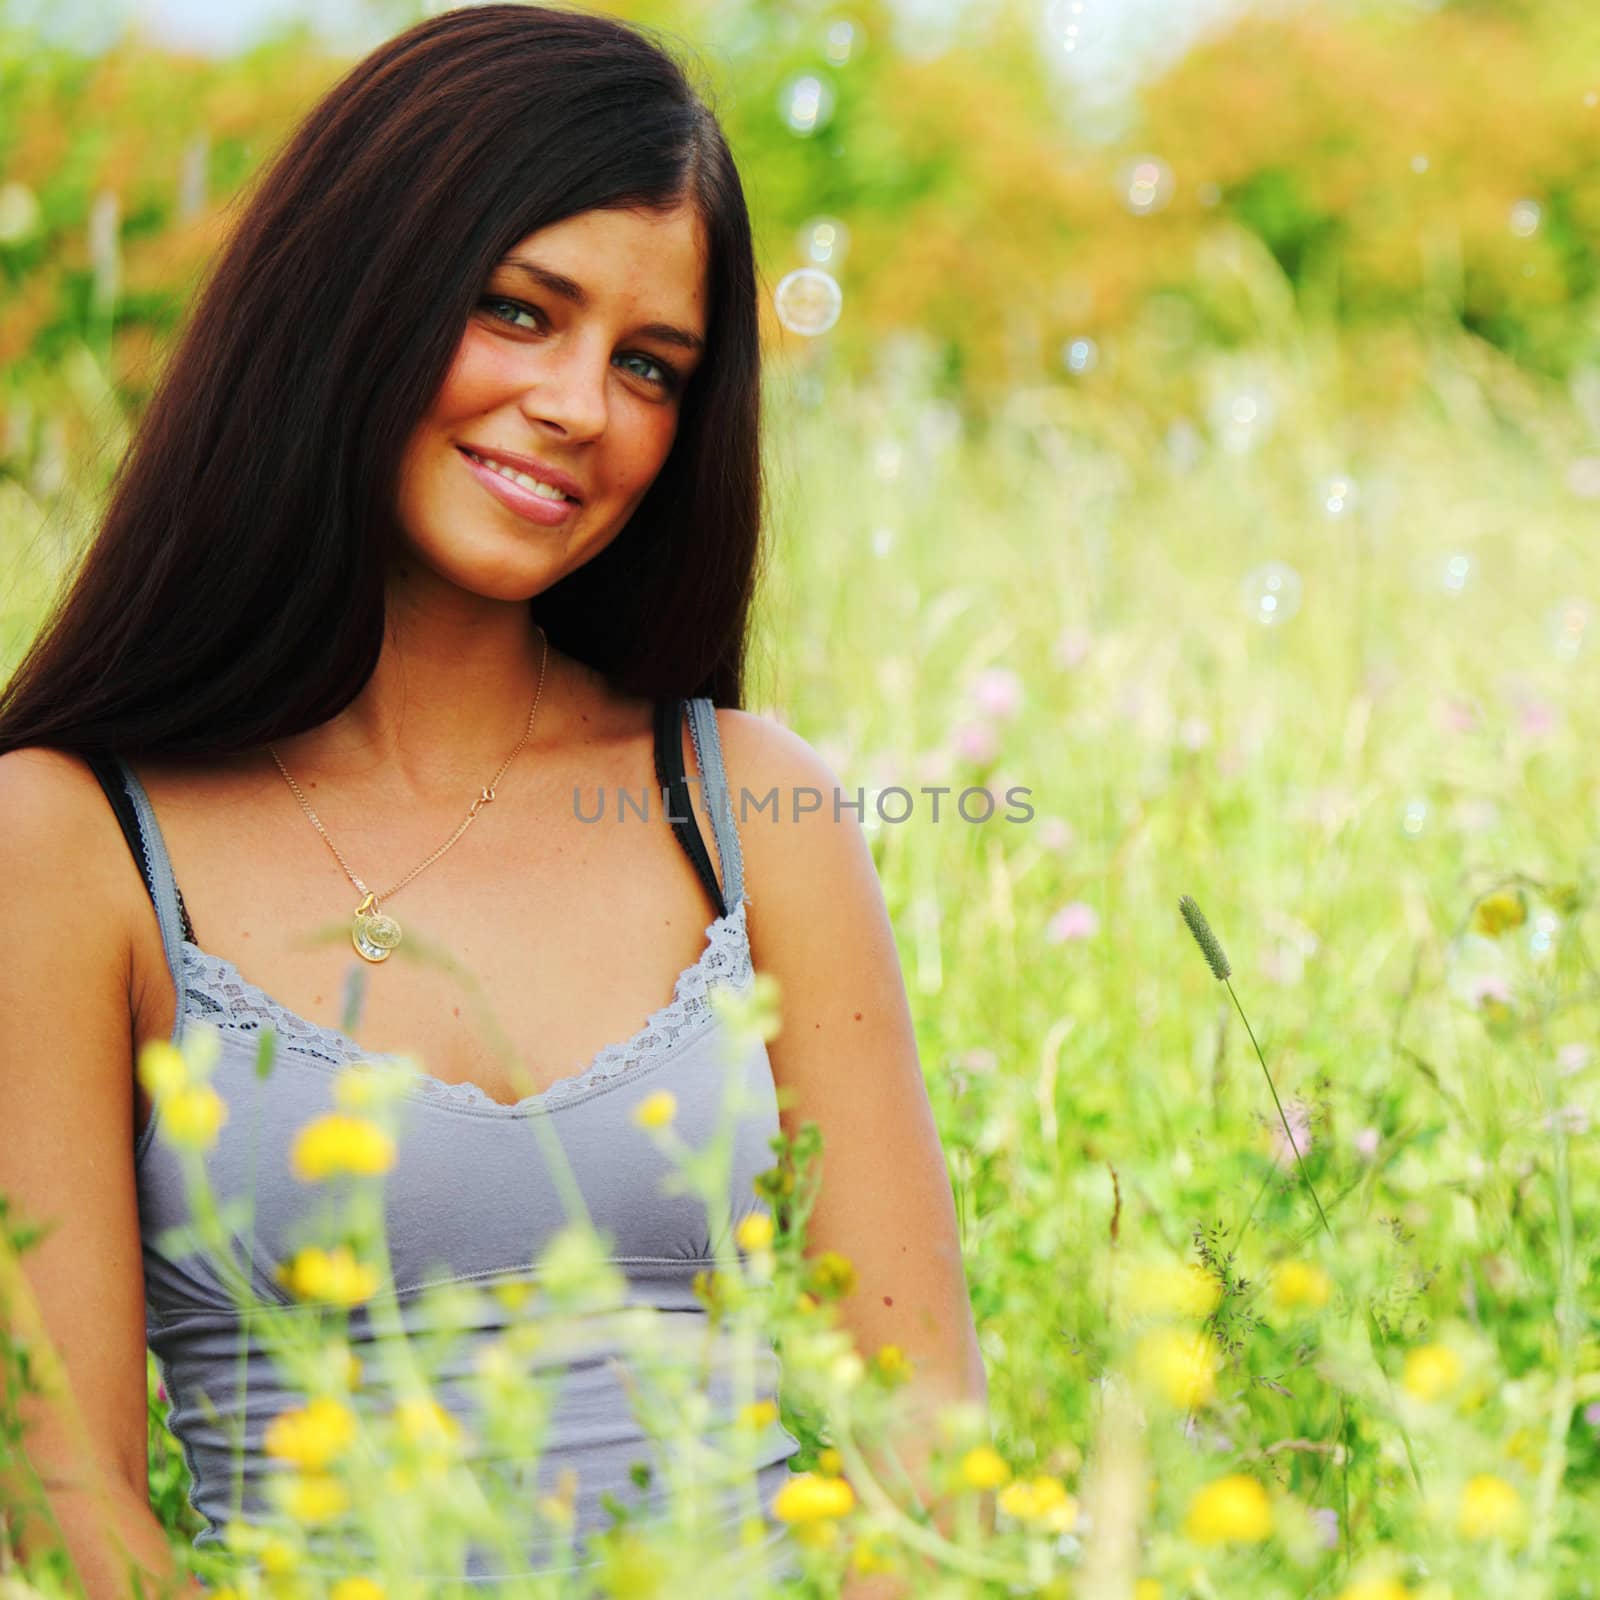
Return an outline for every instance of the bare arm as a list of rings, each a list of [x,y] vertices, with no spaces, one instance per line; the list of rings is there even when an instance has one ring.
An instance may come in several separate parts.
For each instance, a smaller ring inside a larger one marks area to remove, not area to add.
[[[44,1239],[22,1253],[0,1247],[0,1319],[13,1339],[26,1342],[33,1372],[49,1392],[20,1395],[24,1459],[0,1467],[0,1497],[10,1538],[24,1556],[65,1547],[91,1600],[118,1600],[133,1593],[129,1564],[140,1567],[147,1592],[171,1591],[179,1572],[167,1539],[147,1500],[144,1292],[133,1160],[132,942],[141,915],[154,921],[138,875],[102,792],[81,763],[55,752],[25,749],[0,757],[0,1060],[0,1103],[6,1108],[6,1133],[0,1140],[0,1195],[6,1196],[11,1224],[44,1228]]]
[[[786,1133],[814,1120],[823,1132],[822,1179],[808,1231],[807,1255],[836,1250],[855,1267],[856,1287],[840,1304],[841,1318],[866,1360],[885,1344],[897,1345],[912,1362],[912,1378],[897,1394],[905,1424],[890,1442],[926,1501],[938,1500],[925,1474],[939,1408],[958,1401],[987,1410],[987,1384],[966,1285],[950,1182],[923,1079],[893,931],[867,843],[853,812],[832,816],[836,776],[808,744],[782,727],[741,712],[719,714],[737,820],[740,784],[759,796],[775,785],[780,793],[778,821],[751,811],[740,832],[747,869],[753,961],[780,982],[781,1033],[769,1045],[775,1080],[789,1102],[779,1113]],[[794,822],[791,790],[804,784],[823,791],[823,808]]]

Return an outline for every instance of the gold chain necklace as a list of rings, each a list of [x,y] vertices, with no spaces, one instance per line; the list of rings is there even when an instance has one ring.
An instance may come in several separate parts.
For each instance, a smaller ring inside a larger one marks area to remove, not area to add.
[[[548,655],[548,636],[540,629],[543,648],[539,678],[524,733],[488,785],[484,788],[450,838],[382,895],[375,894],[350,866],[272,746],[267,749],[301,807],[363,899],[354,911],[351,933],[353,946],[365,960],[375,963],[387,960],[404,938],[398,921],[379,907],[439,859],[461,838],[483,807],[495,799],[497,786],[531,735],[544,681]]]

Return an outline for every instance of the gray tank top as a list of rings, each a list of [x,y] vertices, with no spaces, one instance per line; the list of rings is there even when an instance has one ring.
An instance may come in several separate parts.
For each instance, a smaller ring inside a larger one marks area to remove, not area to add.
[[[738,1045],[711,1006],[715,990],[745,991],[752,981],[742,864],[711,701],[687,703],[729,911],[708,925],[701,957],[677,977],[673,995],[632,1038],[604,1047],[582,1071],[512,1105],[413,1071],[400,1099],[397,1162],[384,1178],[383,1209],[393,1287],[349,1313],[348,1339],[364,1370],[353,1404],[378,1414],[394,1406],[381,1332],[398,1322],[436,1365],[435,1398],[462,1423],[471,1466],[525,1488],[526,1518],[515,1556],[469,1543],[464,1570],[474,1584],[593,1565],[584,1542],[612,1522],[607,1496],[644,1518],[666,1513],[670,1482],[698,1481],[729,1549],[746,1518],[760,1518],[769,1572],[798,1573],[798,1555],[770,1510],[800,1443],[775,1420],[760,1437],[756,1475],[723,1482],[654,1441],[634,1408],[702,1409],[695,1435],[714,1450],[745,1403],[776,1398],[779,1361],[764,1342],[743,1372],[732,1343],[715,1333],[691,1283],[716,1260],[704,1206],[671,1185],[672,1166],[631,1115],[642,1098],[665,1088],[677,1098],[676,1134],[697,1150],[731,1125],[730,1229],[763,1207],[752,1180],[774,1161],[768,1142],[779,1127],[770,1060],[761,1041]],[[211,1080],[230,1112],[205,1165],[240,1266],[248,1270],[256,1298],[286,1325],[314,1314],[275,1275],[307,1238],[323,1193],[292,1175],[288,1150],[308,1121],[335,1108],[334,1079],[351,1062],[378,1058],[346,1034],[302,1019],[183,935],[178,893],[153,807],[131,767],[119,766],[137,817],[165,952],[178,992],[174,1042],[199,1023],[216,1031],[222,1053]],[[162,1137],[155,1112],[135,1147],[148,1335],[173,1405],[169,1421],[192,1473],[191,1503],[206,1523],[195,1545],[219,1544],[230,1520],[268,1527],[277,1515],[265,1482],[285,1466],[263,1450],[269,1422],[306,1398],[240,1314],[213,1257],[184,1236],[191,1219],[180,1156]],[[544,1142],[553,1135],[590,1219],[607,1236],[631,1306],[661,1311],[645,1361],[608,1314],[581,1319],[567,1345],[553,1337],[526,1360],[548,1401],[541,1459],[531,1467],[528,1431],[507,1430],[487,1397],[477,1358],[517,1320],[506,1285],[538,1287],[544,1247],[570,1218]],[[571,1548],[534,1509],[538,1498],[557,1493],[564,1468],[577,1473]],[[345,1571],[362,1534],[344,1528],[328,1547]],[[272,1071],[257,1075],[258,1046],[268,1029],[277,1037]]]

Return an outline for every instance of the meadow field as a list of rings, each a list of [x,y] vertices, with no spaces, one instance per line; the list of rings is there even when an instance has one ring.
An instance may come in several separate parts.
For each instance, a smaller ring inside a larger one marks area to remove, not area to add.
[[[917,1596],[1088,1595],[1134,1600],[1567,1600],[1600,1586],[1600,1333],[1595,1279],[1600,1103],[1600,809],[1600,311],[1583,271],[1504,338],[1429,276],[1394,315],[1354,314],[1224,206],[1187,236],[1175,272],[1092,331],[979,297],[969,342],[1044,341],[1036,369],[1012,354],[976,396],[951,379],[950,343],[926,326],[855,328],[848,272],[838,341],[773,325],[768,408],[772,554],[759,614],[751,706],[799,730],[867,801],[866,827],[895,928],[930,1097],[945,1147],[991,1399],[989,1425],[947,1417],[936,1464],[947,1517],[919,1514],[861,1454],[850,1420],[894,1406],[896,1352],[853,1362],[827,1328],[849,1268],[804,1257],[802,1205],[783,1208],[776,1238],[750,1238],[708,1294],[746,1335],[771,1327],[786,1346],[784,1419],[805,1442],[788,1520],[807,1576],[726,1593],[819,1594],[898,1571]],[[108,464],[137,419],[138,391],[93,322],[17,359],[0,504],[0,665],[13,662],[91,526]],[[412,1428],[341,1468],[383,1500],[365,1534],[425,1526],[450,1550],[474,1515],[446,1434]],[[320,1516],[310,1499],[276,1545],[245,1539],[211,1574],[251,1596],[409,1594],[398,1544],[364,1579],[328,1584],[301,1561]],[[553,1578],[530,1594],[713,1595],[688,1526],[620,1529],[593,1591]],[[1545,247],[1554,219],[1600,204],[1592,130],[1571,205],[1482,198],[1510,239]],[[551,1271],[549,1313],[605,1308],[614,1288],[578,1230]],[[152,1368],[152,1496],[178,1543],[194,1529]],[[0,1567],[0,1595],[57,1594],[55,1576]],[[326,1378],[338,1320],[291,1356]],[[942,815],[889,799],[949,785]],[[781,1026],[782,995],[756,1013],[743,1026]]]

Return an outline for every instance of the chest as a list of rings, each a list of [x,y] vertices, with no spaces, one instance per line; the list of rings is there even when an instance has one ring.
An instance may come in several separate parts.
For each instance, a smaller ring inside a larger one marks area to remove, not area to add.
[[[383,902],[403,937],[381,964],[362,960],[350,932],[361,893],[288,793],[267,786],[144,775],[198,946],[240,989],[312,1027],[350,1032],[366,1052],[411,1054],[439,1082],[473,1084],[491,1100],[508,1105],[581,1073],[603,1052],[642,1029],[709,956],[716,909],[671,835],[659,801],[629,767],[628,776],[549,773],[488,805],[449,850]],[[415,817],[311,797],[350,868],[378,893],[388,891],[452,834],[462,814]],[[170,1033],[176,998],[153,919],[136,954],[139,1037]],[[646,804],[645,815],[620,801],[624,787]],[[704,837],[710,823],[693,801]]]

